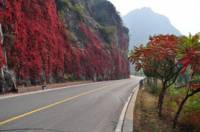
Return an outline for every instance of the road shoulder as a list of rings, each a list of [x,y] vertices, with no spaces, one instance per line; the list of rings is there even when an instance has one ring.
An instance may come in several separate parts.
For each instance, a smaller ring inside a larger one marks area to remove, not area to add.
[[[3,99],[16,97],[25,95],[29,95],[39,93],[45,92],[58,90],[68,88],[79,86],[90,85],[88,84],[97,83],[99,82],[85,81],[80,81],[78,82],[72,82],[57,84],[52,84],[46,85],[48,86],[44,89],[42,89],[42,85],[40,86],[23,87],[21,87],[19,88],[24,89],[26,89],[22,92],[12,93],[1,94],[0,96],[0,100]]]
[[[117,127],[116,126],[115,132],[133,132],[133,114],[136,100],[139,89],[139,85],[137,85],[133,90],[126,103],[125,104],[120,116]]]

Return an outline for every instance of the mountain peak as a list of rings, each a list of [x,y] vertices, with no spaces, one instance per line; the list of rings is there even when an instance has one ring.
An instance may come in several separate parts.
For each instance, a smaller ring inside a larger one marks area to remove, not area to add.
[[[135,46],[142,44],[144,44],[148,42],[149,36],[152,36],[160,34],[168,34],[181,35],[180,31],[177,30],[171,23],[169,19],[165,16],[157,13],[152,10],[151,8],[147,7],[142,7],[144,8],[137,9],[133,11],[132,11],[125,16],[123,18],[124,24],[129,28],[130,36],[130,40],[129,49],[131,49]]]
[[[134,10],[130,12],[126,15],[124,17],[128,16],[133,14],[146,12],[147,13],[154,13],[152,9],[149,7],[141,7],[143,8],[139,8]]]
[[[136,10],[141,11],[153,12],[153,10],[149,7],[143,7],[139,9]]]

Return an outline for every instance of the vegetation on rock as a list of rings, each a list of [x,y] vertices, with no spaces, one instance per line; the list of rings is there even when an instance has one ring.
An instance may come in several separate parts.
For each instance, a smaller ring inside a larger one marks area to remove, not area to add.
[[[7,52],[7,56],[6,60],[8,69],[14,70],[18,84],[24,83],[27,85],[56,82],[63,81],[70,78],[86,80],[84,79],[102,80],[126,78],[129,77],[129,63],[127,58],[128,44],[128,35],[121,23],[121,19],[112,19],[107,17],[106,19],[111,19],[107,25],[111,27],[114,23],[116,30],[112,30],[112,34],[115,34],[116,38],[114,39],[106,39],[105,36],[109,38],[110,29],[103,33],[99,31],[99,28],[103,26],[101,23],[94,18],[95,14],[94,15],[93,7],[102,2],[110,3],[106,1],[92,1],[94,0],[84,1],[79,0],[75,1],[71,0],[54,0],[48,1],[38,0],[16,1],[4,0],[0,2],[0,22],[3,28],[3,34],[4,40],[2,49],[0,46],[0,64],[1,68],[5,64],[4,59],[3,52]],[[114,7],[107,7],[113,9],[111,13],[104,7],[108,14],[112,13],[119,17]]]

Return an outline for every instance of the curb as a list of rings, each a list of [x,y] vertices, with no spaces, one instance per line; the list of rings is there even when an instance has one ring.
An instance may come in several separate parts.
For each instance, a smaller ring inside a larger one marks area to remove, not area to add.
[[[30,95],[34,94],[43,93],[51,91],[54,91],[66,89],[80,86],[86,86],[96,84],[101,84],[106,82],[110,83],[112,81],[112,82],[115,81],[121,81],[119,80],[109,80],[107,81],[91,82],[89,80],[89,82],[77,84],[64,86],[52,88],[48,88],[48,87],[44,89],[35,91],[32,91],[21,93],[10,94],[0,95],[0,100],[4,99],[17,97],[20,96]]]
[[[34,91],[30,92],[20,93],[9,95],[0,95],[0,100],[11,98],[23,96],[35,94],[48,92],[52,91],[56,91],[70,88],[81,86],[86,86],[94,84],[102,83],[104,82],[88,82],[90,83],[85,83],[79,84],[71,85],[60,87],[48,89]]]
[[[131,94],[125,104],[119,118],[117,126],[115,130],[115,132],[133,132],[133,109],[134,109],[136,98],[139,90],[139,86],[138,84],[135,88],[134,86],[133,92],[132,90]],[[132,115],[132,116],[128,117],[130,116],[127,117],[128,111],[130,111],[130,112]],[[130,103],[133,102],[132,106],[130,106]],[[130,118],[132,119],[129,119]]]

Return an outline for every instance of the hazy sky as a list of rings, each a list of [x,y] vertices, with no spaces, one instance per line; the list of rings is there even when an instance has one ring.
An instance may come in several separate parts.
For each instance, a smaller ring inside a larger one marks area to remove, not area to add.
[[[127,13],[135,9],[141,8],[144,7],[149,7],[155,12],[164,15],[169,18],[172,24],[182,33],[186,35],[188,35],[189,32],[193,34],[199,32],[200,32],[200,0],[108,0],[110,1],[114,4],[121,15],[122,16],[126,15]]]

